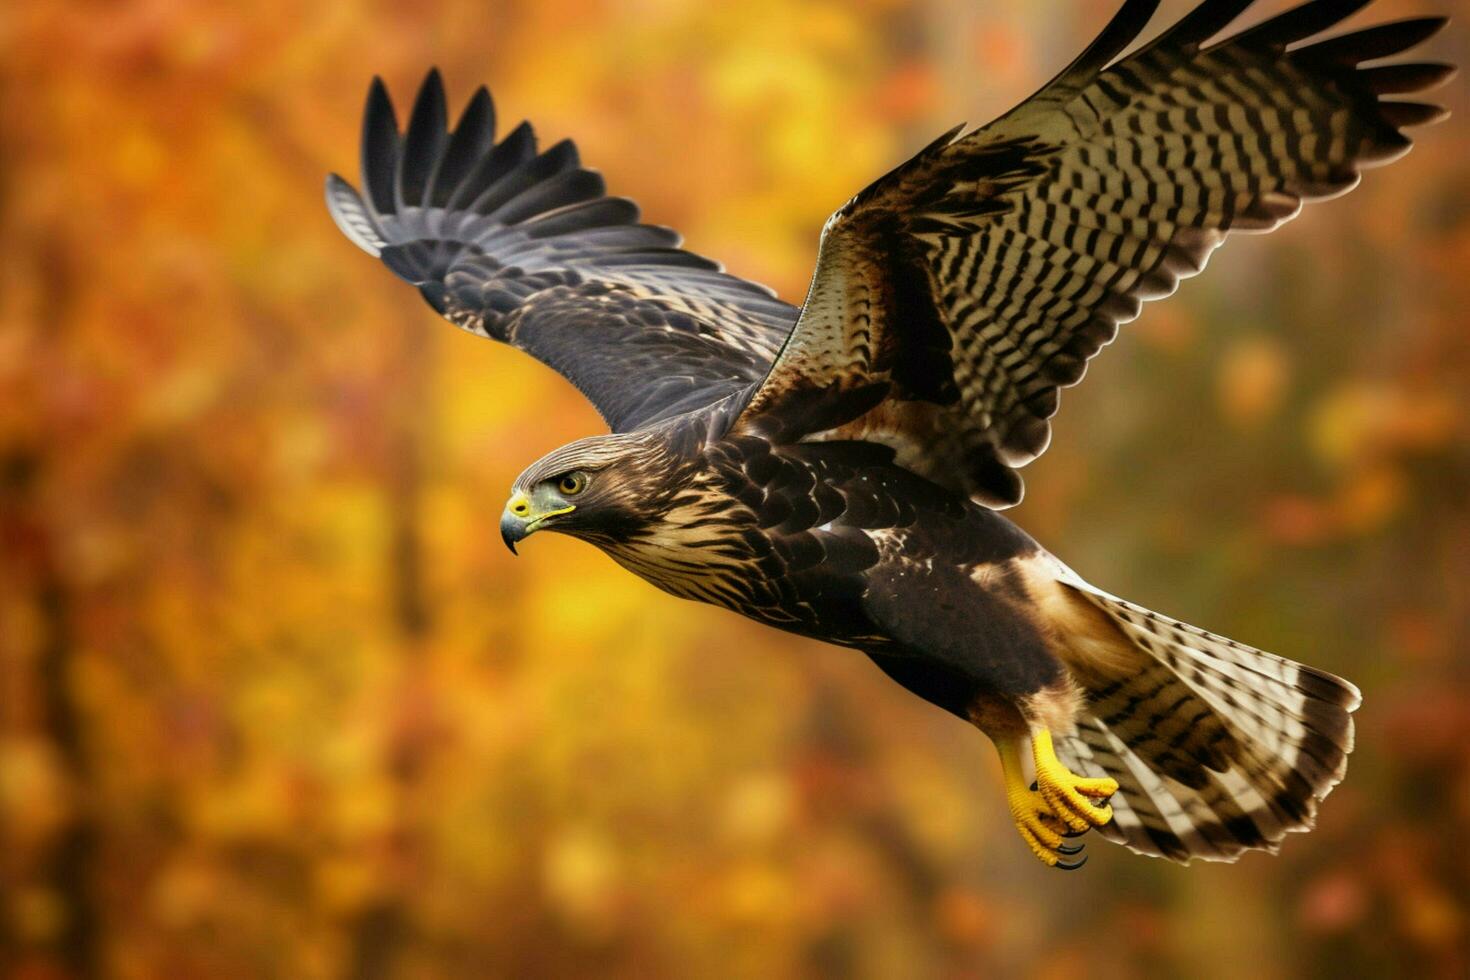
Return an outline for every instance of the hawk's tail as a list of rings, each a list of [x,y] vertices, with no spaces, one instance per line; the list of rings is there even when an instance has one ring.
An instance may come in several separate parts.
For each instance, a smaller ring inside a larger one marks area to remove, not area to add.
[[[1066,585],[1108,619],[1126,641],[1127,649],[1089,658],[1074,671],[1088,695],[1074,734],[1056,739],[1057,754],[1077,774],[1113,777],[1121,788],[1112,801],[1114,818],[1100,833],[1140,853],[1183,861],[1197,858],[1230,862],[1251,848],[1275,852],[1286,833],[1311,829],[1320,802],[1343,777],[1355,737],[1351,713],[1361,701],[1357,688],[1343,679],[1184,624],[1102,592],[1069,575]]]

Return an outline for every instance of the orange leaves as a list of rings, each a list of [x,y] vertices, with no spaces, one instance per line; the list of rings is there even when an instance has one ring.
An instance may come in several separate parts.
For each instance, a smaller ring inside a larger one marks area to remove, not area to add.
[[[1335,465],[1354,465],[1420,452],[1433,451],[1466,434],[1467,425],[1456,399],[1447,392],[1416,386],[1393,386],[1370,381],[1341,383],[1319,402],[1310,423],[1311,446],[1323,460]]]
[[[1393,518],[1406,503],[1408,488],[1403,478],[1394,468],[1378,467],[1355,472],[1343,481],[1332,496],[1321,500],[1298,495],[1280,495],[1267,502],[1263,515],[1265,527],[1272,539],[1282,544],[1304,546],[1319,545],[1340,537],[1360,534],[1377,529]]]
[[[878,105],[885,116],[901,124],[923,119],[934,107],[940,96],[940,87],[934,66],[923,60],[915,59],[898,64],[890,74],[879,95]]]
[[[1243,335],[1230,343],[1217,370],[1217,392],[1223,414],[1231,424],[1241,428],[1251,428],[1268,422],[1278,409],[1290,379],[1290,366],[1286,352],[1279,340],[1263,335]]]
[[[1321,543],[1336,536],[1365,534],[1383,526],[1412,503],[1413,489],[1405,469],[1423,456],[1441,453],[1466,436],[1466,427],[1453,399],[1439,392],[1366,381],[1341,383],[1317,401],[1305,422],[1305,435],[1315,456],[1334,474],[1335,487],[1331,495],[1318,501],[1284,495],[1269,503],[1264,520],[1271,534],[1284,543],[1303,545]]]

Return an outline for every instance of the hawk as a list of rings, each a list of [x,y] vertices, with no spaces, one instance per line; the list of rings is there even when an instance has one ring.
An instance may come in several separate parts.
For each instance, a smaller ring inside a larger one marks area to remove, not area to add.
[[[951,130],[849,200],[825,224],[808,293],[799,308],[685,250],[673,230],[641,222],[634,202],[611,195],[568,140],[541,151],[526,122],[497,139],[495,105],[482,86],[450,128],[440,75],[431,71],[402,130],[381,80],[372,82],[361,133],[362,191],[330,175],[326,202],[343,233],[410,283],[453,325],[523,350],[567,377],[596,407],[611,430],[551,451],[516,479],[500,525],[509,548],[540,529],[580,537],[665,592],[725,607],[779,629],[861,651],[908,691],[976,725],[998,746],[1010,814],[1027,846],[1047,866],[1075,869],[1088,829],[1146,855],[1228,861],[1312,827],[1319,803],[1344,776],[1360,692],[1344,679],[1185,624],[1095,588],[999,512],[1022,499],[1020,468],[1046,450],[1060,394],[1147,300],[1169,295],[1233,231],[1270,231],[1311,201],[1351,189],[1363,168],[1399,157],[1411,145],[1401,129],[1441,119],[1440,107],[1383,97],[1425,90],[1450,77],[1449,65],[1401,62],[1362,67],[1425,41],[1445,20],[1413,18],[1314,41],[1368,0],[1316,0],[1214,41],[1252,0],[1207,0],[1151,42],[1120,58],[1153,15],[1157,0],[1127,0],[1097,38],[1038,93],[983,128]]]

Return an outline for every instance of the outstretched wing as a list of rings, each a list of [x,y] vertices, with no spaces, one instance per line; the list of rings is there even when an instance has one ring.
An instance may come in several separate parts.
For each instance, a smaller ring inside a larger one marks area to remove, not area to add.
[[[956,139],[953,131],[849,201],[827,223],[808,297],[791,337],[733,429],[777,439],[864,438],[889,444],[904,465],[992,507],[1015,504],[1023,492],[1017,468],[1045,451],[1061,388],[1081,380],[1087,361],[1139,312],[1141,301],[1169,294],[1181,278],[1195,274],[1228,231],[1274,229],[1306,200],[1328,197],[1354,186],[1360,167],[1398,157],[1410,144],[1398,128],[1439,119],[1438,107],[1379,98],[1432,87],[1452,72],[1440,64],[1401,64],[1363,69],[1359,63],[1402,52],[1438,30],[1441,19],[1406,20],[1287,50],[1363,7],[1368,0],[1315,0],[1207,48],[1203,44],[1249,6],[1250,0],[1208,0],[1152,43],[1110,68],[1105,67],[1144,29],[1156,0],[1129,0],[1080,58],[1032,98],[990,125]]]
[[[671,229],[639,223],[639,208],[628,199],[606,196],[602,176],[581,166],[575,145],[565,140],[538,154],[531,125],[522,123],[496,142],[494,105],[485,87],[476,91],[453,130],[448,129],[443,85],[434,70],[420,89],[406,132],[401,134],[386,88],[375,78],[367,99],[362,136],[362,194],[334,173],[326,182],[327,206],[348,238],[419,289],[431,306],[460,328],[514,345],[561,373],[589,398],[614,431],[626,431],[714,402],[763,378],[797,314],[794,308],[775,299],[766,288],[724,273],[716,263],[678,248],[680,237]]]

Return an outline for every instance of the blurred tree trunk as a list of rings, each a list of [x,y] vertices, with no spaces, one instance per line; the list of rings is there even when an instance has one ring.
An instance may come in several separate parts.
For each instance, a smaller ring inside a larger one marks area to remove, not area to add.
[[[433,728],[425,659],[431,624],[424,578],[422,528],[422,446],[426,430],[430,329],[438,325],[416,309],[404,321],[404,344],[394,388],[400,405],[385,406],[385,415],[402,421],[392,430],[386,449],[385,478],[392,523],[387,559],[390,596],[401,654],[397,669],[386,761],[395,789],[395,816],[384,844],[387,882],[381,897],[363,908],[352,928],[353,953],[349,975],[356,980],[377,980],[397,975],[405,947],[414,940],[408,902],[416,890],[412,880],[424,852],[414,806]]]
[[[69,682],[75,649],[71,626],[72,594],[59,574],[50,548],[46,550],[37,593],[46,639],[41,651],[40,678],[48,732],[58,749],[71,787],[72,811],[53,848],[46,873],[49,888],[60,898],[63,918],[56,942],[60,959],[77,978],[100,975],[100,923],[92,878],[100,843],[100,832],[91,794],[92,771],[84,740],[84,725]]]
[[[34,676],[19,683],[33,685],[37,716],[20,722],[8,719],[6,727],[35,728],[54,749],[67,802],[66,814],[31,876],[31,883],[46,910],[38,914],[47,922],[21,941],[33,943],[43,962],[55,965],[71,977],[86,978],[100,975],[101,917],[93,880],[101,830],[92,789],[93,771],[86,744],[85,725],[72,683],[77,648],[74,633],[75,596],[58,553],[58,533],[44,500],[46,452],[31,441],[0,448],[0,550],[20,589],[29,594],[39,628],[33,656]],[[43,284],[39,294],[49,299],[47,345],[57,345],[71,326],[76,285],[62,231],[50,233],[37,245],[34,271]]]
[[[70,683],[76,648],[72,621],[74,602],[72,590],[60,572],[54,536],[37,498],[42,457],[31,449],[11,450],[0,463],[0,539],[11,572],[29,590],[40,628],[34,662],[40,733],[54,746],[71,806],[38,866],[33,886],[46,903],[54,902],[55,926],[29,938],[43,962],[55,964],[71,977],[86,978],[100,975],[100,923],[92,879],[100,833],[91,795],[92,769],[85,742],[84,723]],[[20,941],[5,935],[4,948],[20,953]]]

